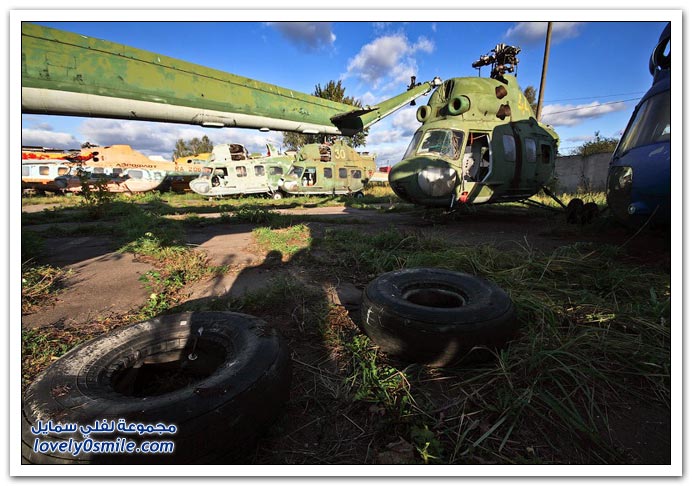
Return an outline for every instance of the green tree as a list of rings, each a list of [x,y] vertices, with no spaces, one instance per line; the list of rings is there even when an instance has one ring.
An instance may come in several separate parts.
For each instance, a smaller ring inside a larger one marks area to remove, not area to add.
[[[524,89],[523,94],[527,99],[531,107],[534,114],[535,115],[537,108],[537,95],[535,87],[529,85]]]
[[[345,96],[345,89],[342,85],[341,80],[337,81],[330,80],[323,89],[320,84],[316,85],[313,95],[322,98],[351,105],[358,107],[362,107],[362,103],[353,97]],[[293,132],[283,132],[283,145],[291,150],[296,150],[307,144],[324,142],[324,134],[309,135]],[[339,137],[345,140],[348,145],[355,148],[366,144],[366,138],[368,134],[368,128],[351,137]]]
[[[205,153],[211,152],[213,148],[213,143],[205,134],[201,139],[196,137],[193,138],[187,142],[182,139],[178,139],[173,154],[173,160],[181,157],[185,157]]]
[[[585,142],[573,150],[575,155],[586,156],[601,153],[613,153],[619,141],[617,138],[613,138],[601,137],[599,131],[596,131],[594,135],[594,139]]]

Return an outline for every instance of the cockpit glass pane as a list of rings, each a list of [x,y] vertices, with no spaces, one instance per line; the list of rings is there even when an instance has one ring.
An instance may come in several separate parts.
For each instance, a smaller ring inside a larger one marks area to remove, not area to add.
[[[460,131],[445,129],[432,129],[424,133],[420,147],[416,153],[420,155],[425,155],[436,154],[440,156],[452,159],[458,159],[461,153],[461,148],[463,144],[464,133]]]
[[[630,124],[624,133],[616,155],[620,155],[629,150],[638,147],[659,142],[669,142],[671,129],[670,100],[670,91],[665,91],[650,98],[640,105]]]

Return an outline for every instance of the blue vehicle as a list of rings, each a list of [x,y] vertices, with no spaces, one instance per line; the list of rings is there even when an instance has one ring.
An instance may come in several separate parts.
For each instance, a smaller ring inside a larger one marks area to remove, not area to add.
[[[611,160],[607,185],[607,200],[610,209],[617,219],[631,226],[639,226],[650,221],[659,225],[670,226],[671,202],[671,164],[670,125],[671,121],[670,34],[671,24],[668,23],[652,53],[649,65],[649,69],[653,77],[653,84],[637,105]]]

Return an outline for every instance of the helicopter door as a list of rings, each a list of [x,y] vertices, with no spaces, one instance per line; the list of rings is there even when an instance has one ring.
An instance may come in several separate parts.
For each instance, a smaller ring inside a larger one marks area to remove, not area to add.
[[[518,187],[521,177],[522,162],[514,131],[510,124],[503,124],[494,128],[491,141],[492,157],[493,179],[499,182],[511,181],[510,187],[514,188]]]
[[[527,137],[523,139],[524,159],[524,175],[528,182],[532,185],[536,184],[539,179],[539,171],[540,167],[537,163],[537,144],[534,138]]]
[[[464,179],[468,181],[479,182],[483,180],[489,174],[491,166],[489,140],[488,134],[484,133],[477,133],[471,132],[468,139],[462,159],[462,170],[464,175]]]

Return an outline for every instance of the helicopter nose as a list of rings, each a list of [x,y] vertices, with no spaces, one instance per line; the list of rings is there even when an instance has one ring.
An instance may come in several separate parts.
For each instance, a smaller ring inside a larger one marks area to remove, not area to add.
[[[390,186],[398,196],[410,202],[432,206],[445,206],[449,204],[449,198],[454,192],[457,181],[457,174],[454,168],[444,160],[422,157],[416,157],[411,159],[405,159],[393,167],[389,175]]]
[[[209,192],[210,188],[209,181],[201,179],[197,179],[190,181],[189,186],[191,190],[199,194],[203,195]]]

